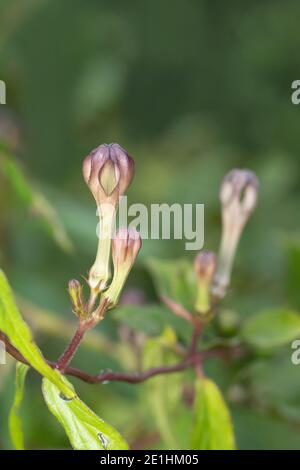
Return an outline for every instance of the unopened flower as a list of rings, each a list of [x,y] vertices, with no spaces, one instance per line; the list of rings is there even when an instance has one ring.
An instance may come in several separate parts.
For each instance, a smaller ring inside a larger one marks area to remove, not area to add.
[[[120,228],[116,234],[112,241],[112,254],[114,269],[114,275],[111,284],[107,290],[103,293],[103,297],[108,300],[110,307],[115,306],[117,303],[124,284],[140,250],[142,242],[139,233],[134,229]]]
[[[220,197],[222,208],[222,235],[218,262],[218,266],[214,284],[214,294],[218,297],[224,297],[230,281],[233,262],[239,240],[244,227],[251,214],[256,207],[258,188],[258,181],[256,175],[252,172],[248,170],[233,170],[226,175],[222,183],[220,191]]]
[[[134,176],[134,161],[122,147],[117,144],[103,144],[98,147],[89,154],[85,159],[83,163],[83,176],[95,199],[97,205],[100,222],[99,226],[100,228],[98,247],[96,259],[89,273],[89,285],[94,292],[103,291],[107,286],[108,281],[110,277],[110,256],[111,240],[119,197],[123,195],[129,186]]]
[[[214,253],[209,251],[201,251],[196,257],[194,261],[194,268],[196,273],[197,279],[197,288],[198,286],[197,297],[195,307],[196,311],[202,314],[206,314],[210,310],[211,306],[210,291],[216,268],[216,257]]]
[[[104,203],[117,203],[119,196],[123,195],[128,188],[134,176],[134,161],[120,145],[114,143],[112,144],[102,144],[91,152],[85,159],[83,163],[83,174],[85,181],[92,193],[98,206]]]
[[[215,272],[216,266],[216,257],[214,253],[210,251],[200,251],[194,261],[194,266],[197,277],[200,282],[209,283],[212,281]]]
[[[73,309],[73,312],[79,317],[84,317],[85,315],[85,308],[84,303],[83,290],[81,285],[79,281],[75,279],[71,279],[73,280],[70,280],[68,286],[68,290],[70,297]]]

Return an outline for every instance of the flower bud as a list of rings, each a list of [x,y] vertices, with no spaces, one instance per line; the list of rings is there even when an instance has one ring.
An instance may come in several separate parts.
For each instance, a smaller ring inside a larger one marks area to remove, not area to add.
[[[98,206],[104,203],[117,203],[119,196],[123,195],[128,188],[134,176],[134,161],[120,145],[115,144],[102,144],[91,152],[85,159],[83,163],[83,175],[86,183],[89,187],[93,195]]]
[[[68,286],[68,290],[70,297],[73,309],[73,312],[79,317],[84,317],[85,315],[85,311],[83,293],[82,287],[79,281],[75,279],[71,280],[70,279]]]
[[[124,149],[117,144],[103,144],[91,152],[85,159],[83,163],[83,175],[86,183],[89,187],[95,199],[98,209],[98,213],[100,220],[100,229],[98,246],[96,259],[89,273],[89,285],[94,292],[103,291],[107,286],[108,281],[110,277],[110,259],[111,239],[115,218],[115,214],[119,197],[124,194],[133,179],[134,173],[134,162]]]
[[[222,235],[218,262],[218,266],[213,289],[214,295],[221,298],[225,296],[230,281],[233,262],[237,246],[243,229],[246,223],[256,206],[258,189],[258,181],[256,175],[252,172],[248,170],[231,170],[225,177],[222,183],[220,191],[220,197],[222,208]]]
[[[211,283],[215,272],[216,266],[216,257],[214,253],[209,251],[200,251],[194,261],[194,266],[197,277],[200,282]]]
[[[216,257],[214,253],[209,251],[201,251],[196,257],[194,261],[194,265],[195,271],[197,276],[198,286],[197,298],[195,307],[196,311],[202,314],[206,314],[211,308],[210,293],[211,286],[214,276],[216,268]]]
[[[112,282],[108,289],[103,293],[103,297],[108,299],[110,307],[115,306],[117,303],[122,289],[129,273],[133,265],[140,250],[142,242],[139,233],[134,229],[120,228],[113,239],[112,244],[112,254],[114,269],[114,274]]]

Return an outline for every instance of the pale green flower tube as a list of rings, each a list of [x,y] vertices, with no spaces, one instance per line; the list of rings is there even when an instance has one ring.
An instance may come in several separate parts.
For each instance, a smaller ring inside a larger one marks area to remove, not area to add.
[[[213,293],[215,296],[221,298],[225,296],[230,282],[233,263],[237,247],[243,230],[245,225],[256,206],[258,189],[258,181],[256,175],[252,172],[248,170],[233,170],[226,175],[222,183],[220,191],[220,197],[222,208],[222,235],[218,259],[218,263],[216,275],[214,280]]]

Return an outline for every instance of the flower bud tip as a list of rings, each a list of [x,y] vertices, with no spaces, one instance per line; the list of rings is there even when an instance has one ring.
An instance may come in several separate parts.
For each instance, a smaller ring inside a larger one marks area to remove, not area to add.
[[[238,211],[245,216],[250,214],[255,208],[257,200],[258,186],[259,186],[257,177],[252,171],[246,170],[234,169],[225,176],[221,185],[220,192],[220,198],[224,212],[228,206],[236,205],[235,217],[239,215]]]
[[[210,283],[214,275],[216,268],[217,261],[216,260],[216,256],[214,252],[208,251],[201,251],[196,255],[194,262],[194,266],[196,274],[200,282],[205,282]]]
[[[103,144],[92,151],[84,160],[82,169],[85,182],[89,187],[96,201],[97,205],[107,202],[113,201],[117,204],[117,198],[125,193],[133,178],[134,174],[134,161],[120,145],[115,143],[111,144]]]

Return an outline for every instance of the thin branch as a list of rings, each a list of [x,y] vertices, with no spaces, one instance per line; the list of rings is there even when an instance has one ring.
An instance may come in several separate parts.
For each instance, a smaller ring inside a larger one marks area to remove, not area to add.
[[[25,358],[10,342],[8,338],[4,333],[0,331],[0,340],[4,342],[5,346],[5,349],[8,354],[18,361],[22,363],[30,366],[30,364]],[[47,363],[50,367],[55,368],[56,363],[53,361],[46,360]]]
[[[160,297],[162,301],[171,312],[187,321],[192,324],[194,324],[194,318],[192,314],[181,305],[177,303],[171,299],[165,296]]]
[[[107,371],[96,375],[91,375],[75,367],[67,367],[61,371],[64,375],[68,375],[76,377],[87,383],[95,384],[110,381],[121,381],[133,384],[142,382],[155,375],[172,373],[184,370],[188,368],[201,357],[197,355],[189,357],[183,362],[169,366],[155,367],[139,373],[128,373]],[[28,365],[30,365],[24,357],[9,341],[6,335],[0,331],[0,338],[5,344],[7,352],[18,361]],[[53,368],[57,368],[57,364],[52,361],[46,360],[48,365]]]
[[[75,322],[70,320],[66,320],[56,313],[45,310],[22,298],[18,297],[18,304],[23,314],[28,321],[33,330],[39,333],[55,337],[55,338],[59,337],[65,340],[69,340],[71,334],[73,334]],[[105,351],[110,350],[114,358],[118,359],[118,350],[115,343],[98,331],[90,330],[88,335],[86,335],[81,343],[82,347],[93,350],[99,353],[103,353]]]
[[[169,366],[165,366],[153,368],[141,372],[135,373],[116,372],[110,371],[105,372],[95,375],[90,375],[76,368],[69,367],[65,370],[65,374],[73,376],[78,378],[84,381],[92,384],[96,384],[106,382],[117,381],[126,382],[131,384],[135,384],[140,383],[152,377],[163,374],[168,374],[178,372],[190,368],[193,363],[199,360],[199,356],[196,356],[188,358],[184,361],[180,363]]]
[[[55,368],[59,370],[60,372],[64,372],[68,365],[71,361],[75,354],[83,338],[85,331],[85,330],[80,323],[71,341],[66,349],[62,355],[57,362]]]
[[[190,355],[193,356],[197,353],[197,350],[199,338],[201,334],[203,326],[201,322],[196,318],[194,320],[194,325],[191,344],[190,351]],[[203,377],[203,372],[202,361],[198,360],[193,364],[195,373],[196,373],[197,377]]]
[[[132,384],[137,384],[157,375],[173,373],[185,370],[189,368],[193,367],[197,364],[201,365],[202,361],[206,358],[213,357],[219,357],[223,359],[227,359],[230,357],[240,357],[245,351],[239,346],[229,349],[227,348],[213,348],[209,350],[191,354],[182,362],[169,366],[164,366],[153,368],[137,373],[129,373],[108,371],[95,375],[91,375],[75,367],[66,367],[64,371],[62,371],[63,374],[73,376],[85,382],[92,384],[96,384],[111,381],[117,381],[126,382]],[[18,361],[28,365],[30,365],[26,359],[22,355],[10,342],[5,334],[0,331],[0,338],[5,344],[7,352]],[[54,369],[56,366],[56,362],[46,360],[47,364]]]
[[[202,325],[199,320],[198,322],[195,318],[194,323],[192,338],[190,351],[192,355],[196,353],[197,349],[198,343],[199,338],[202,331]]]
[[[0,340],[4,342],[6,352],[20,362],[25,363],[23,364],[28,364],[27,360],[23,357],[21,353],[10,343],[6,335],[0,331]]]

